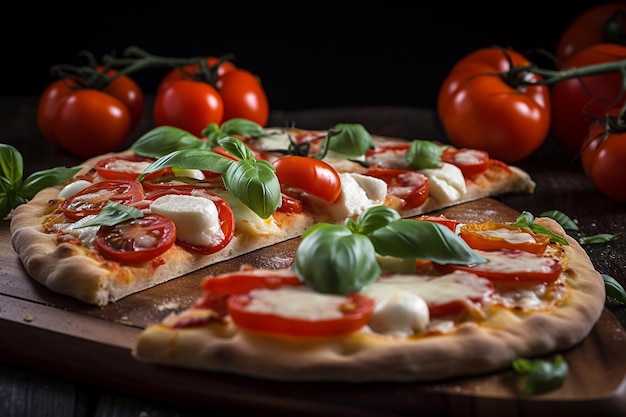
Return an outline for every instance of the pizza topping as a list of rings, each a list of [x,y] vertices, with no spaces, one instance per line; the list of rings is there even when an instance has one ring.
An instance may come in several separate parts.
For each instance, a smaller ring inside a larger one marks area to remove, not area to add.
[[[258,289],[246,294],[233,295],[228,300],[228,305],[231,318],[236,325],[246,329],[294,337],[329,337],[343,335],[357,330],[365,326],[371,317],[374,307],[374,302],[371,298],[358,294],[343,296],[316,293],[309,288],[285,286],[274,290]]]
[[[94,166],[99,176],[105,179],[111,179],[116,180],[121,179],[134,180],[155,160],[136,156],[120,157],[122,156],[112,156],[112,157],[99,160]],[[157,177],[161,175],[161,172],[154,172],[149,178]]]
[[[176,228],[173,222],[166,217],[155,213],[151,213],[138,218],[120,223],[114,226],[101,226],[96,234],[95,243],[100,253],[108,259],[125,263],[140,263],[152,260],[166,251],[173,245],[176,239]]]
[[[289,155],[277,159],[272,163],[276,170],[276,175],[281,183],[299,189],[323,199],[333,204],[339,197],[342,191],[342,182],[336,170],[330,165],[324,161],[308,157],[296,155]]]
[[[466,182],[462,172],[459,168],[452,164],[443,162],[439,168],[429,169],[422,169],[421,172],[429,178],[429,194],[442,205],[446,205],[461,201],[467,192]]]
[[[377,178],[383,180],[387,185],[388,195],[396,197],[401,201],[400,205],[400,209],[410,209],[419,207],[427,201],[430,187],[428,177],[419,172],[408,170],[383,168],[374,166],[367,169],[365,175]]]
[[[421,332],[425,330],[429,322],[430,316],[428,307],[424,299],[415,293],[398,288],[384,286],[373,282],[364,292],[364,294],[373,298],[376,302],[376,306],[372,315],[368,323],[369,327],[375,332],[397,337],[404,336],[410,336]]]
[[[467,176],[471,176],[479,174],[487,170],[490,162],[489,154],[485,151],[481,150],[464,148],[460,149],[447,148],[442,155],[442,161],[453,164],[462,170],[463,175]]]
[[[66,185],[59,193],[58,198],[66,199],[92,185],[92,183],[86,180],[80,180],[74,181]]]
[[[562,269],[560,262],[552,257],[536,255],[531,253],[520,250],[501,249],[492,251],[476,251],[489,261],[485,263],[474,265],[448,265],[438,266],[443,271],[457,270],[469,271],[494,281],[517,282],[539,282],[548,283],[556,281],[561,275]]]
[[[144,196],[143,190],[140,184],[135,181],[121,180],[108,180],[94,183],[77,193],[64,200],[59,207],[69,219],[77,220],[85,216],[99,213],[109,200],[122,204],[129,205],[143,200]]]
[[[538,255],[544,253],[550,240],[550,236],[543,234],[536,234],[531,231],[508,225],[487,221],[489,222],[467,224],[460,227],[460,235],[473,249],[488,250],[497,250],[505,248],[512,249],[517,249],[536,254]]]

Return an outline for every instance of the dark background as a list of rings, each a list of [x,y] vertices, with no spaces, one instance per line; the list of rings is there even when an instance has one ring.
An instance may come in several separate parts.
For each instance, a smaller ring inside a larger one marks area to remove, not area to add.
[[[182,1],[120,2],[50,2],[41,4],[25,1],[2,4],[2,78],[0,94],[5,95],[39,95],[52,79],[48,68],[61,63],[79,65],[87,63],[78,53],[86,49],[99,58],[108,53],[121,53],[127,46],[136,45],[156,55],[182,57],[234,54],[236,65],[254,72],[261,78],[273,109],[289,110],[339,106],[386,105],[434,107],[439,86],[455,62],[473,50],[491,45],[507,46],[531,56],[539,49],[554,52],[560,34],[579,13],[601,1],[569,2],[555,6],[547,3],[513,2],[484,3],[440,1],[402,2],[380,2],[369,8],[355,1],[351,9],[341,2],[287,2],[277,5],[268,2],[238,3],[239,2]],[[150,69],[134,75],[146,93],[152,94],[166,69]]]

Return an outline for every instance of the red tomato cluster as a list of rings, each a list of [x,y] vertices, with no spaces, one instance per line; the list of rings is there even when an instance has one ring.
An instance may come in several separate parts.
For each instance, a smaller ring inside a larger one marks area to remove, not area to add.
[[[626,189],[620,192],[612,185],[608,185],[610,176],[607,166],[613,165],[617,156],[609,158],[606,151],[597,151],[612,146],[613,155],[622,155],[618,148],[620,141],[612,139],[622,133],[615,130],[616,123],[605,123],[606,116],[612,113],[616,117],[626,100],[623,71],[618,69],[593,74],[580,72],[591,66],[626,61],[626,2],[614,2],[591,7],[575,19],[560,36],[555,55],[559,61],[554,72],[561,75],[554,76],[547,71],[540,72],[543,78],[532,71],[520,71],[524,66],[535,67],[530,61],[514,50],[494,47],[477,50],[458,61],[442,84],[438,94],[437,111],[448,138],[455,146],[486,150],[492,157],[511,164],[528,157],[544,143],[550,132],[567,154],[578,156],[586,152],[588,161],[591,153],[608,162],[594,163],[595,171],[584,168],[587,174],[603,193],[613,199],[626,200]],[[616,175],[615,181],[626,182],[626,175]],[[576,76],[562,76],[573,71],[579,72]],[[599,134],[608,138],[600,142],[596,138]],[[616,165],[613,172],[621,173]],[[621,159],[622,165],[626,165],[626,159]],[[528,84],[540,81],[541,85]],[[622,140],[622,146],[626,149],[626,143]],[[607,171],[606,175],[598,171]]]
[[[50,141],[61,146],[73,154],[83,157],[90,157],[115,150],[122,146],[143,115],[144,97],[142,90],[135,81],[126,75],[121,75],[103,89],[87,88],[82,85],[81,80],[71,77],[64,78],[54,81],[44,91],[39,100],[37,119],[41,133]],[[116,70],[109,70],[106,75],[111,76],[115,74]]]
[[[215,57],[208,57],[207,62],[208,69],[216,72],[215,80],[206,80],[199,64],[189,65],[170,71],[159,84],[153,113],[155,126],[167,125],[177,127],[190,132],[199,137],[210,122],[219,124],[233,118],[242,118],[250,120],[262,126],[266,125],[269,115],[269,105],[267,97],[258,77],[246,70],[236,67],[233,63],[226,61],[215,67],[219,63],[219,59]],[[212,73],[204,74],[212,79]]]
[[[93,84],[89,79],[95,77],[70,74],[52,82],[42,93],[38,106],[38,125],[43,136],[76,156],[89,157],[119,150],[142,118],[144,110],[144,94],[138,84],[127,74],[119,76],[108,83]],[[233,118],[245,118],[265,127],[269,116],[269,106],[267,96],[257,76],[246,70],[239,68],[229,61],[222,61],[214,56],[206,59],[207,65],[191,64],[172,69],[164,77],[159,85],[153,109],[154,122],[156,126],[167,125],[181,128],[201,138],[204,129],[212,122],[219,124]],[[105,75],[112,78],[118,72],[111,68]],[[102,66],[96,70],[105,78]]]

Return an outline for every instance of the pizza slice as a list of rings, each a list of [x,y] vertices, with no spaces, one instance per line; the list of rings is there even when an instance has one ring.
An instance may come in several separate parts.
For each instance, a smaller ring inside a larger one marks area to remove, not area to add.
[[[242,266],[241,270],[204,278],[196,304],[147,327],[137,339],[131,354],[143,362],[201,370],[230,373],[278,381],[431,381],[486,373],[509,368],[514,359],[552,354],[574,346],[590,333],[604,306],[604,283],[582,248],[551,218],[534,218],[525,212],[515,224],[490,222],[464,223],[442,217],[427,216],[403,220],[386,208],[368,209],[355,223],[342,226],[321,224],[306,232],[290,268],[271,270]]]
[[[470,158],[459,153],[445,163],[452,149],[439,145],[427,152],[430,168],[420,168],[408,162],[407,156],[422,152],[408,141],[371,136],[361,125],[339,125],[326,132],[313,132],[290,128],[263,129],[249,122],[236,120],[201,139],[175,128],[161,127],[147,133],[126,151],[98,156],[85,161],[81,170],[65,185],[43,189],[29,202],[16,208],[11,219],[12,243],[29,275],[47,288],[91,304],[102,306],[139,291],[228,259],[299,236],[311,226],[321,222],[340,224],[357,217],[371,206],[385,205],[396,209],[403,218],[475,199],[510,192],[532,192],[535,184],[525,172],[489,158],[479,164],[469,163]],[[464,173],[462,166],[482,165]]]

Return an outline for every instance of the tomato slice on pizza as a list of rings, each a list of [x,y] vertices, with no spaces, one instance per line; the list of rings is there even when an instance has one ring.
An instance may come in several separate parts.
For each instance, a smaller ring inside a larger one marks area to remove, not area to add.
[[[109,180],[135,180],[143,171],[146,168],[156,160],[132,155],[129,156],[113,156],[97,161],[94,167],[100,177]],[[150,180],[164,176],[171,175],[171,168],[163,168],[165,169],[146,175],[145,179]]]
[[[419,172],[410,170],[383,168],[372,166],[363,174],[381,179],[387,183],[388,189],[388,194],[398,198],[402,201],[401,206],[402,209],[412,209],[422,206],[428,198],[429,192],[429,182],[428,177]]]
[[[491,222],[467,224],[461,226],[459,231],[460,235],[468,244],[472,248],[488,251],[506,249],[526,251],[538,255],[544,253],[550,241],[550,237],[545,234],[536,234],[530,231],[522,230],[521,228],[499,223]]]
[[[126,180],[105,180],[96,182],[66,199],[61,203],[60,207],[64,214],[70,219],[77,220],[89,215],[98,214],[107,203],[111,201],[126,205],[130,205],[141,201],[144,197],[144,193],[140,183],[136,181]]]
[[[141,217],[126,221],[113,226],[100,226],[95,238],[95,244],[99,251],[105,258],[125,263],[136,264],[151,260],[166,252],[174,243],[176,239],[176,228],[173,222],[167,217],[157,214],[147,214]]]
[[[464,148],[460,149],[454,149],[448,148],[443,152],[441,157],[442,161],[450,163],[460,168],[464,176],[471,176],[479,174],[487,170],[489,166],[490,160],[489,154],[485,151],[481,150]]]

